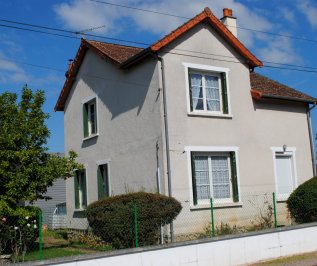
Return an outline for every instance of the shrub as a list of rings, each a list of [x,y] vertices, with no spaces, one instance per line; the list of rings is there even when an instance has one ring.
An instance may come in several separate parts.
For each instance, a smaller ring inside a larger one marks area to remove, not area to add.
[[[10,209],[0,209],[0,254],[8,253],[13,254],[12,259],[17,262],[21,256],[23,261],[26,252],[35,247],[35,242],[38,236],[39,231],[38,228],[38,220],[37,222],[39,208],[33,207],[20,207],[14,210]]]
[[[107,243],[111,243],[114,248],[125,248],[134,247],[135,239],[134,212],[134,207],[137,206],[138,212],[138,230],[139,244],[142,246],[156,244],[158,241],[159,231],[159,227],[170,223],[174,220],[181,210],[182,208],[181,204],[173,198],[157,194],[142,192],[136,192],[112,197],[100,200],[93,203],[88,206],[86,211],[89,224],[94,234],[98,236]]]
[[[313,177],[313,178],[300,185],[290,196],[287,201],[287,206],[290,212],[292,217],[294,218],[297,223],[316,222],[317,220],[317,177]]]

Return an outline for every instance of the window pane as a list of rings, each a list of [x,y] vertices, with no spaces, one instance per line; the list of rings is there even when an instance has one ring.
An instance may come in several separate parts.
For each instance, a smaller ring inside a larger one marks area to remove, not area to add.
[[[213,197],[216,199],[225,198],[229,198],[231,197],[230,192],[230,179],[229,174],[228,157],[224,156],[212,156],[211,159],[212,176],[213,190]]]
[[[205,84],[206,96],[207,106],[207,110],[214,111],[220,111],[220,93],[219,82],[219,78],[214,76],[207,76],[206,74],[205,79]]]
[[[209,199],[210,197],[210,188],[209,175],[208,160],[208,156],[195,156],[194,160],[195,166],[196,187],[197,189],[197,199]]]
[[[88,118],[90,126],[90,133],[92,134],[96,133],[95,118],[95,104],[93,103],[92,102],[89,106],[89,118]]]
[[[203,102],[202,79],[202,75],[198,74],[190,74],[191,92],[193,108],[195,110],[203,110]]]

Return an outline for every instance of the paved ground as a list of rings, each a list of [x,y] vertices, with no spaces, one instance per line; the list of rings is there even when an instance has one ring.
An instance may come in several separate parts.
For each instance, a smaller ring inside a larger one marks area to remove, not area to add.
[[[314,253],[308,253],[300,255],[289,257],[287,257],[275,260],[249,265],[252,266],[262,266],[266,265],[271,266],[317,266],[317,252],[312,252]]]

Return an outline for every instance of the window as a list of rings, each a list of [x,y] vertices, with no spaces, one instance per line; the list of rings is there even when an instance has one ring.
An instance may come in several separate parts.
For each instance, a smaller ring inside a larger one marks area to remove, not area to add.
[[[87,206],[87,196],[86,177],[86,170],[79,170],[81,171],[76,171],[76,173],[74,177],[74,181],[75,197],[75,209],[85,209]]]
[[[226,203],[239,202],[238,179],[236,160],[236,151],[231,151],[217,152],[219,151],[207,152],[193,151],[190,153],[191,161],[192,187],[193,189],[193,201],[194,205],[201,204],[209,204],[210,197],[217,203]]]
[[[276,184],[277,200],[286,200],[296,187],[296,179],[295,156],[295,149],[289,148],[284,152],[281,147],[281,149],[275,149],[273,154],[274,158],[274,164],[275,172]]]
[[[109,169],[108,164],[101,164],[103,165],[98,165],[97,173],[98,191],[98,199],[100,199],[111,196],[110,195],[110,188],[109,173]]]
[[[229,108],[228,85],[227,77],[229,69],[224,68],[214,67],[201,65],[191,64],[185,64],[187,78],[188,96],[188,101],[189,107],[188,111],[190,114],[213,115],[218,115],[222,116],[229,115]]]
[[[91,136],[96,135],[97,133],[97,113],[96,102],[96,98],[93,99],[83,104],[83,118],[84,136],[85,138]]]

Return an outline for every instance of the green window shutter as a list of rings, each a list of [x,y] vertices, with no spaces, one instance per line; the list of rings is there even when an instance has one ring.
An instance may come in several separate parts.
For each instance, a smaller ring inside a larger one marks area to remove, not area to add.
[[[233,200],[234,202],[238,202],[239,200],[238,181],[237,174],[236,155],[235,152],[230,152],[230,156],[231,172],[232,191],[233,195]]]
[[[97,175],[98,191],[98,199],[101,199],[105,197],[104,188],[104,181],[102,173],[103,167],[102,165],[99,165],[97,169]]]
[[[87,207],[87,193],[86,178],[86,170],[83,170],[82,175],[82,195],[83,197],[82,202],[82,206],[83,208]]]
[[[79,183],[78,181],[79,177],[79,173],[77,170],[76,173],[74,177],[73,176],[74,180],[74,186],[75,202],[75,209],[79,209],[80,208],[79,203]]]
[[[192,176],[192,180],[193,196],[193,201],[194,205],[197,205],[197,193],[196,180],[195,163],[195,157],[193,153],[191,151],[191,162]]]
[[[88,135],[88,106],[87,104],[83,104],[83,125],[84,137],[87,137]]]
[[[228,110],[228,93],[227,86],[226,73],[221,73],[222,92],[222,98],[223,112],[224,114],[228,114],[229,113]]]
[[[189,90],[190,105],[190,111],[193,111],[193,107],[192,92],[191,77],[190,73],[188,71],[188,76]]]

